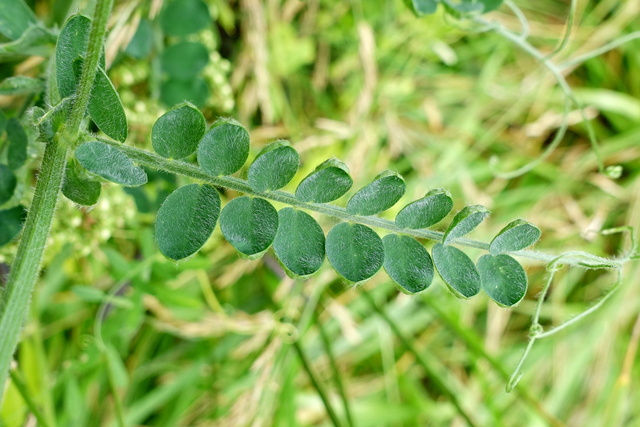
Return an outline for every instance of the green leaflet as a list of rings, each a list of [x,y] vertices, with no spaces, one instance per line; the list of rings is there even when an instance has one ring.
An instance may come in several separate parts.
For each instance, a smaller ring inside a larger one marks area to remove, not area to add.
[[[21,204],[12,208],[4,210],[0,210],[0,246],[3,246],[13,240],[20,232],[26,219],[27,211]]]
[[[164,82],[161,86],[161,90],[160,99],[162,103],[168,106],[172,106],[184,102],[190,102],[199,107],[203,107],[205,104],[209,93],[209,89],[205,80],[202,77],[198,76],[187,81],[171,79]]]
[[[119,96],[105,72],[102,68],[98,67],[90,97],[88,108],[88,112],[91,118],[100,130],[112,138],[121,142],[126,140],[128,133],[128,126],[125,112]],[[79,79],[82,65],[82,58],[77,58],[74,62],[74,68],[76,75],[76,80]]]
[[[211,18],[207,5],[200,0],[174,0],[166,4],[161,13],[159,18],[162,29],[167,35],[174,36],[185,36],[199,31],[211,25]]]
[[[97,127],[107,135],[116,140],[122,142],[126,140],[128,133],[128,126],[125,112],[119,96],[105,72],[102,68],[98,68],[91,94],[90,100],[88,106],[88,112]]]
[[[456,247],[441,244],[437,243],[432,249],[433,261],[440,276],[454,294],[460,298],[469,298],[475,295],[479,292],[481,285],[480,275],[473,262],[466,254]]]
[[[56,41],[56,37],[43,27],[37,26],[31,26],[24,32],[20,38],[11,42],[5,43],[0,43],[0,63],[14,61],[22,58],[26,56],[35,55],[37,56],[48,57],[52,48]]]
[[[517,251],[525,248],[535,243],[541,237],[541,231],[534,225],[522,219],[518,219],[511,222],[498,233],[490,243],[489,250],[492,255],[496,255],[507,252]]]
[[[440,0],[404,0],[405,3],[418,17],[435,13]]]
[[[200,249],[212,234],[220,213],[220,197],[216,189],[209,185],[190,184],[179,188],[169,195],[161,206],[158,212],[155,226],[157,242],[161,252],[170,259],[178,260],[188,257]]]
[[[521,301],[527,290],[527,276],[522,266],[515,259],[508,255],[501,254],[496,256],[490,255],[484,255],[479,259],[477,267],[481,278],[482,288],[488,296],[498,304],[504,307],[509,307],[514,305]]]
[[[299,156],[296,150],[286,141],[280,140],[272,143],[264,147],[254,160],[249,169],[248,174],[248,181],[253,190],[261,192],[280,189],[290,182],[298,170],[299,164]]]
[[[160,60],[163,71],[171,78],[185,81],[196,77],[207,64],[209,60],[209,55],[205,46],[197,42],[181,42],[170,46],[161,53]]]
[[[8,120],[3,110],[0,109],[0,137],[4,131],[6,127],[7,121]]]
[[[15,189],[17,184],[17,181],[15,176],[9,167],[3,164],[0,164],[0,205],[4,204],[12,198]]]
[[[278,211],[265,199],[242,196],[229,201],[223,209],[220,216],[220,227],[225,238],[242,254],[254,258],[261,256],[274,241],[278,228]]]
[[[27,157],[28,137],[19,121],[15,118],[10,118],[6,124],[6,128],[8,143],[7,159],[8,165],[11,169],[15,170],[21,167],[26,161]]]
[[[24,76],[13,76],[15,77],[10,77],[4,80],[0,83],[0,95],[19,95],[41,93],[44,89],[44,84],[43,80]]]
[[[457,238],[461,237],[467,234],[477,227],[490,213],[486,208],[480,205],[474,205],[472,206],[467,206],[455,215],[450,225],[444,234],[443,239],[443,243],[446,244]]]
[[[394,205],[404,194],[406,187],[404,180],[400,175],[393,171],[387,170],[376,176],[373,181],[354,194],[348,202],[346,208],[347,212],[353,215],[373,215],[388,209]]]
[[[236,172],[243,166],[247,159],[249,154],[250,144],[249,134],[245,128],[239,123],[232,119],[220,119],[214,123],[210,130],[203,136],[198,148],[198,162],[203,169],[208,172],[215,175],[230,175]]]
[[[81,165],[89,171],[110,181],[126,186],[138,186],[147,183],[147,176],[143,169],[134,164],[123,152],[112,146],[98,141],[93,141],[84,143],[75,150],[75,155]]]
[[[461,19],[468,15],[479,13],[483,11],[484,7],[481,3],[474,0],[441,0],[446,12],[458,19]]]
[[[170,158],[180,159],[188,156],[195,152],[201,139],[206,131],[206,122],[204,116],[193,104],[184,103],[175,107],[167,112],[158,119],[153,126],[152,131],[152,144],[155,151],[163,157]]]
[[[412,237],[393,234],[389,234],[383,238],[384,252],[384,269],[391,278],[406,291],[413,294],[427,289],[433,280],[434,272],[433,264],[430,256],[426,249],[416,240]]]
[[[385,257],[383,243],[379,236],[370,228],[361,224],[340,223],[333,227],[327,235],[326,244],[326,253],[330,263],[339,274],[349,281],[357,283],[369,279],[379,271],[383,264]]]
[[[278,211],[279,225],[273,245],[276,254],[288,272],[295,276],[307,276],[316,272],[322,265],[325,253],[325,237],[322,229],[312,216],[302,211],[288,207]]]
[[[451,196],[448,191],[441,189],[435,189],[428,192],[424,197],[409,204],[402,209],[397,215],[395,221],[399,227],[411,229],[419,229],[428,227],[437,223],[447,216],[453,207],[453,202]]]
[[[37,19],[34,13],[24,1],[25,0],[4,0],[0,2],[0,33],[11,40],[17,40],[27,29],[27,28],[37,23]]]
[[[325,161],[318,166],[300,182],[295,192],[296,198],[304,202],[327,203],[335,200],[344,195],[353,186],[353,181],[349,174],[349,169],[344,163],[337,159],[333,158]]]
[[[488,12],[496,9],[501,6],[504,0],[476,0],[484,6],[483,13],[487,13]]]
[[[153,28],[150,21],[148,19],[142,18],[139,22],[136,32],[125,50],[126,53],[132,57],[139,60],[147,58],[153,49],[153,42],[154,35]]]
[[[71,160],[67,164],[65,171],[65,175],[62,187],[62,193],[70,200],[80,205],[89,206],[94,205],[98,200],[101,193],[101,184],[98,182],[90,180],[83,176],[82,168],[75,161]]]
[[[76,82],[76,72],[74,69],[74,61],[82,56],[86,51],[88,44],[89,34],[91,26],[91,21],[88,17],[81,15],[73,15],[66,23],[59,34],[56,49],[56,57],[55,61],[57,86],[58,86],[60,97],[63,98],[70,96],[75,92]],[[104,70],[105,66],[105,60],[104,55],[101,55],[100,61],[100,65]]]

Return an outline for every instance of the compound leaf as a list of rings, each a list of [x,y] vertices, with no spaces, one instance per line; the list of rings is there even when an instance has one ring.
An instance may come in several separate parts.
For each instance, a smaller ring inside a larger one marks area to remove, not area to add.
[[[15,189],[17,184],[17,180],[11,169],[7,166],[3,164],[0,164],[0,205],[5,203],[12,198]]]
[[[66,167],[64,181],[62,187],[62,193],[70,200],[78,204],[86,206],[94,205],[98,200],[101,193],[101,184],[98,182],[90,180],[82,176],[82,170],[77,162],[69,161]]]
[[[350,282],[359,282],[369,279],[379,271],[384,262],[384,247],[381,239],[372,229],[361,224],[340,223],[333,227],[328,234],[326,240],[326,253],[330,263],[338,273]]]
[[[90,172],[100,176],[110,181],[126,186],[138,186],[147,183],[147,176],[143,169],[133,163],[133,161],[122,152],[115,147],[98,141],[93,141],[84,143],[75,150],[75,155],[80,164]]]
[[[8,165],[11,169],[16,170],[24,164],[27,158],[28,137],[19,121],[15,118],[10,118],[7,123],[6,128],[8,142],[7,159]]]
[[[0,1],[0,33],[11,40],[17,39],[31,26],[37,23],[37,18],[33,12],[24,0]]]
[[[344,163],[337,159],[333,158],[325,161],[318,166],[300,182],[295,192],[296,198],[304,202],[325,203],[333,201],[344,195],[353,186],[353,181],[349,174],[349,169]]]
[[[346,208],[347,212],[353,215],[373,215],[388,209],[392,206],[403,196],[406,189],[406,185],[403,178],[395,172],[388,170],[376,176],[373,181],[362,188],[355,193],[348,202]]]
[[[444,234],[443,239],[443,243],[446,244],[457,238],[461,237],[467,234],[477,227],[490,213],[486,208],[480,205],[474,205],[472,206],[467,206],[455,215],[450,225]]]
[[[44,89],[44,84],[43,80],[24,76],[14,76],[3,80],[0,84],[0,95],[14,95],[33,94],[42,92]]]
[[[298,169],[300,160],[297,151],[287,141],[279,140],[265,146],[256,157],[250,167],[248,173],[248,181],[253,190],[260,192],[279,189],[289,183],[296,173]]]
[[[249,155],[250,143],[249,133],[241,124],[232,119],[219,119],[203,137],[200,142],[198,149],[198,161],[203,170],[215,175],[231,175],[240,169],[246,161]]]
[[[511,222],[498,233],[490,243],[489,250],[492,255],[496,255],[507,252],[517,251],[525,248],[535,243],[541,237],[541,230],[527,221],[522,219],[518,219]]]
[[[209,55],[206,47],[200,43],[185,41],[170,46],[163,51],[160,58],[162,69],[169,77],[179,80],[186,81],[196,77],[207,64],[209,60]]]
[[[453,202],[450,194],[446,190],[440,189],[435,189],[428,192],[424,197],[409,204],[402,209],[397,215],[395,221],[399,227],[411,229],[419,229],[428,227],[437,223],[447,216],[453,207]]]
[[[265,252],[274,241],[278,228],[278,211],[265,199],[242,196],[232,200],[224,207],[220,216],[220,226],[224,236],[240,253],[253,258],[257,258]]]
[[[433,264],[430,256],[426,249],[416,240],[412,237],[393,234],[389,234],[383,238],[384,250],[385,254],[384,261],[384,268],[387,273],[397,284],[410,293],[416,293],[424,290],[428,288],[433,280],[434,272]]]
[[[479,259],[477,267],[481,278],[482,288],[492,300],[501,306],[505,307],[509,307],[514,305],[521,301],[527,290],[527,276],[522,266],[512,256],[501,254],[496,256],[490,255],[484,255]]]
[[[154,123],[152,130],[152,144],[155,151],[162,156],[168,158],[180,159],[186,157],[195,152],[206,130],[206,122],[202,113],[192,104],[185,103],[175,107],[164,114]]]
[[[475,295],[479,292],[481,285],[481,281],[479,273],[472,260],[463,252],[459,248],[438,243],[432,248],[433,261],[440,276],[454,294],[460,298],[469,298]]]
[[[27,215],[27,211],[21,204],[12,208],[4,210],[0,210],[0,247],[10,242],[18,235],[22,228]]]
[[[220,213],[220,197],[216,189],[209,185],[191,184],[179,188],[170,194],[165,200],[158,211],[155,228],[156,232],[156,239],[161,252],[167,257],[175,260],[179,260],[188,257],[200,249],[212,234]]]
[[[307,276],[316,272],[322,265],[325,253],[325,237],[322,229],[313,217],[302,211],[288,207],[278,211],[279,224],[277,233],[273,245],[276,254],[286,269],[294,276]]]
[[[160,24],[163,30],[167,35],[174,36],[185,36],[199,31],[211,25],[211,20],[209,10],[206,4],[199,0],[175,0],[167,4],[160,15]]]

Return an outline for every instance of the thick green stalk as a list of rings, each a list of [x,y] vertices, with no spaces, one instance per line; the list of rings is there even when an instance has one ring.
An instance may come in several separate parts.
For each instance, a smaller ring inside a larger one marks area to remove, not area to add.
[[[35,194],[27,218],[15,261],[12,266],[6,287],[1,296],[0,313],[0,400],[1,403],[5,383],[14,352],[19,340],[20,332],[27,313],[32,290],[37,279],[44,250],[50,229],[66,163],[67,148],[55,139],[46,145],[41,171],[36,186]]]
[[[85,63],[70,113],[62,132],[47,143],[34,196],[27,218],[15,260],[12,266],[6,287],[0,296],[0,404],[12,359],[19,340],[21,329],[26,317],[31,294],[37,280],[43,255],[50,229],[65,170],[68,147],[74,143],[79,133],[79,128],[88,104],[106,31],[107,22],[114,0],[97,0],[88,46]]]

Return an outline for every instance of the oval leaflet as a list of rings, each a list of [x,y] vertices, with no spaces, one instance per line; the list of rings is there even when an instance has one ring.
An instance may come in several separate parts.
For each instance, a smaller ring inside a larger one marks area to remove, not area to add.
[[[216,189],[209,185],[190,184],[179,188],[168,196],[159,209],[156,220],[156,239],[161,252],[170,259],[178,260],[188,257],[200,249],[212,234],[220,213],[220,197]]]
[[[378,272],[384,263],[384,249],[382,241],[375,231],[368,227],[361,224],[340,223],[333,227],[327,235],[326,244],[326,251],[329,261],[336,271],[346,279],[355,283],[367,280]]]

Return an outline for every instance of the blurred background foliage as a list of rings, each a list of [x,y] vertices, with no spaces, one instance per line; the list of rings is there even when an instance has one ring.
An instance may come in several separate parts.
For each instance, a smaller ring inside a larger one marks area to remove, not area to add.
[[[546,276],[543,264],[525,263],[530,280],[529,296],[513,310],[500,309],[483,295],[469,301],[457,300],[438,279],[424,294],[402,295],[382,272],[362,287],[349,288],[327,267],[308,280],[289,279],[271,254],[258,261],[242,260],[217,230],[200,253],[179,264],[161,257],[153,239],[153,219],[160,202],[185,179],[149,170],[150,185],[124,190],[108,183],[97,206],[82,209],[65,199],[61,200],[12,378],[0,415],[3,426],[43,425],[264,426],[333,425],[327,405],[344,426],[465,425],[470,420],[477,425],[637,425],[640,421],[637,350],[640,334],[638,265],[627,265],[622,289],[595,315],[555,336],[538,342],[526,364],[521,386],[510,394],[504,391],[507,378],[525,345],[534,302]],[[472,236],[484,241],[515,217],[525,217],[544,231],[537,249],[554,254],[577,248],[602,256],[618,256],[629,244],[621,235],[601,236],[599,229],[640,223],[640,91],[638,42],[632,42],[565,71],[595,128],[606,164],[621,164],[625,171],[617,181],[600,174],[577,110],[569,115],[571,126],[560,147],[538,168],[513,180],[494,177],[488,161],[497,155],[499,170],[512,170],[542,153],[560,127],[563,98],[551,75],[532,58],[493,32],[479,33],[441,13],[419,19],[399,0],[374,1],[268,0],[116,0],[106,47],[107,65],[129,118],[130,143],[149,149],[151,124],[170,106],[187,98],[202,108],[209,122],[220,116],[233,116],[250,129],[254,150],[277,138],[289,139],[302,156],[302,172],[286,189],[293,190],[303,175],[333,155],[347,162],[358,187],[387,167],[399,171],[407,181],[406,203],[439,186],[450,190],[457,205],[484,204],[493,214]],[[569,45],[554,58],[560,63],[640,29],[640,2],[580,0]],[[595,303],[613,283],[614,275],[572,268],[559,271],[541,316],[544,324],[558,324]],[[516,1],[529,20],[532,43],[543,52],[552,52],[564,32],[569,0]],[[59,28],[71,12],[91,10],[90,2],[75,0],[28,0],[45,24]],[[6,207],[31,200],[39,153],[33,144],[27,165],[19,170],[19,190]],[[0,79],[14,75],[42,76],[49,64],[39,56],[0,64]],[[0,104],[8,117],[15,116],[44,101],[30,95],[0,96]],[[487,16],[516,31],[520,23],[506,6]],[[16,252],[16,242],[0,249],[3,278]],[[403,203],[383,215],[392,218]],[[331,219],[317,218],[328,229]]]

